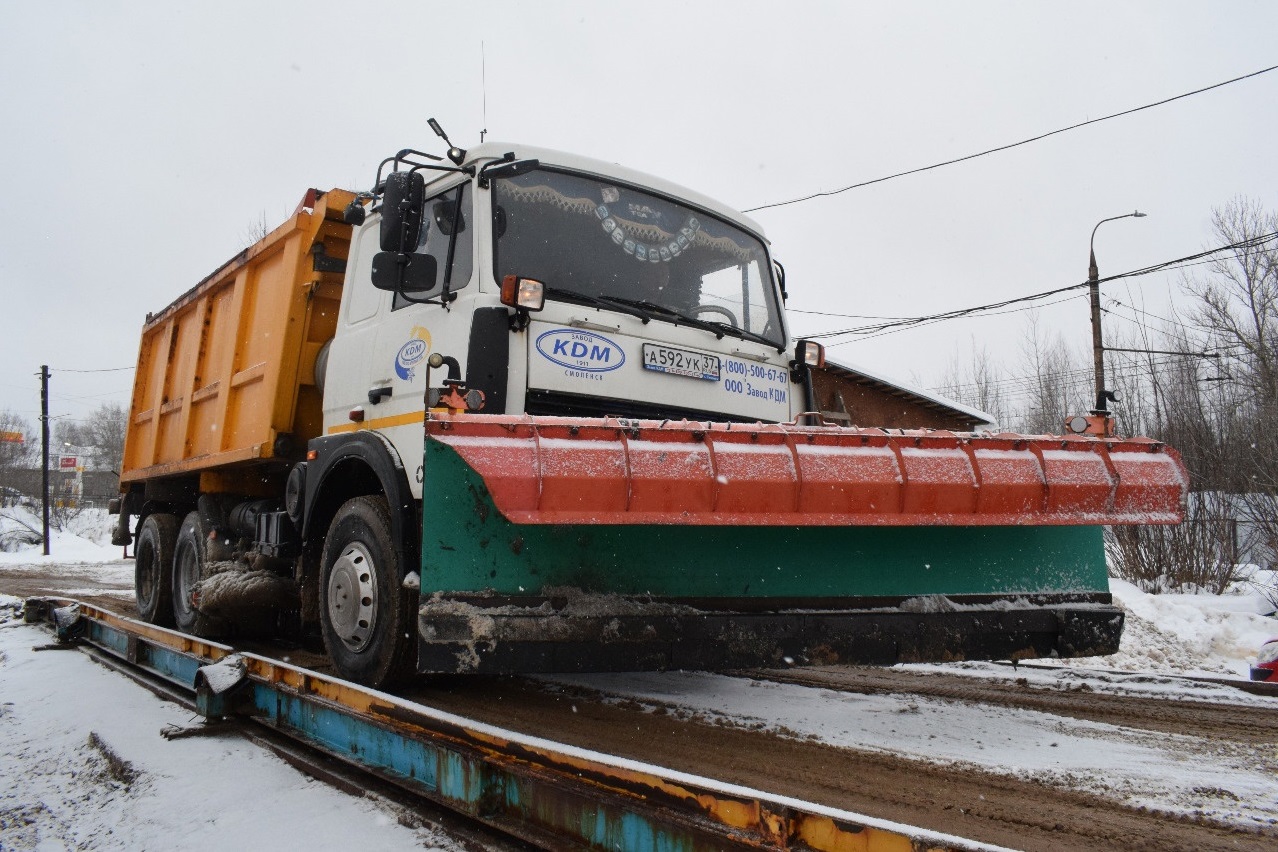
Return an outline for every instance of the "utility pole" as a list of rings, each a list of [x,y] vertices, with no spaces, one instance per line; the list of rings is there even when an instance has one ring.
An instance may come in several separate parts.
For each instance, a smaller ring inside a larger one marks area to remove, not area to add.
[[[40,374],[41,382],[41,413],[40,417],[42,428],[42,503],[43,553],[46,557],[50,555],[50,491],[49,456],[50,435],[49,424],[49,403],[48,386],[50,375],[48,365],[42,365]]]
[[[1095,407],[1093,414],[1108,416],[1108,401],[1116,401],[1116,395],[1106,388],[1104,369],[1104,351],[1101,322],[1101,309],[1097,262],[1094,251],[1094,240],[1097,229],[1106,222],[1130,217],[1142,218],[1147,215],[1137,210],[1130,214],[1103,219],[1094,227],[1089,244],[1090,253],[1088,282],[1089,288],[1095,384]]]

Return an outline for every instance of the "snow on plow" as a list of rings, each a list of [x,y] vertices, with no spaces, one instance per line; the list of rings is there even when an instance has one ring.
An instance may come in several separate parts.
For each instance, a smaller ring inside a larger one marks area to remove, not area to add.
[[[1051,525],[1179,523],[1187,480],[1177,454],[1151,439],[1101,441],[1076,436],[962,435],[947,432],[735,424],[432,414],[426,425],[430,439],[452,448],[483,480],[499,511],[512,522],[526,524],[596,524],[639,523],[722,525]]]
[[[437,498],[424,505],[420,667],[426,671],[547,671],[774,665],[789,661],[897,661],[1100,654],[1116,651],[1123,620],[1108,594],[1101,525],[1179,522],[1188,479],[1176,453],[1151,440],[887,431],[803,426],[432,414],[427,423],[425,474]]]

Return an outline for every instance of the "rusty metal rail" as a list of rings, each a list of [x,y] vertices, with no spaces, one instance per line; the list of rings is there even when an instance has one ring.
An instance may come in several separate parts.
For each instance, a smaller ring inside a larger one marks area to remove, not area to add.
[[[925,850],[988,851],[998,847],[584,750],[479,723],[302,668],[126,618],[89,605],[63,599],[35,598],[26,601],[26,619],[52,623],[60,641],[86,643],[194,695],[199,712],[207,718],[249,718],[442,806],[531,843],[552,849],[696,850],[729,849],[921,852]]]

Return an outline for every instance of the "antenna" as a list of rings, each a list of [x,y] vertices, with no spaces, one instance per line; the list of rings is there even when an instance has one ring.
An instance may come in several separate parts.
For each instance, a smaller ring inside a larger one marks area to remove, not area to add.
[[[480,132],[481,145],[487,132],[486,126],[487,122],[486,115],[486,55],[484,42],[481,39],[481,74],[482,108],[482,123],[484,128]]]

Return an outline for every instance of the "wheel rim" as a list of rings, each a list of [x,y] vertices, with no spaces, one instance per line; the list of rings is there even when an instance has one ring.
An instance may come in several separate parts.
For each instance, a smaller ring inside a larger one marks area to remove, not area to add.
[[[136,562],[135,585],[140,609],[148,609],[155,595],[158,577],[156,563],[159,559],[151,546],[144,546],[135,556]]]
[[[343,644],[352,652],[361,652],[371,643],[377,611],[376,566],[366,547],[362,543],[352,542],[345,547],[333,565],[327,585],[327,612],[332,629]]]
[[[199,580],[199,564],[197,555],[189,544],[181,543],[175,558],[174,579],[174,607],[176,617],[180,620],[187,620],[193,613],[191,591]]]

